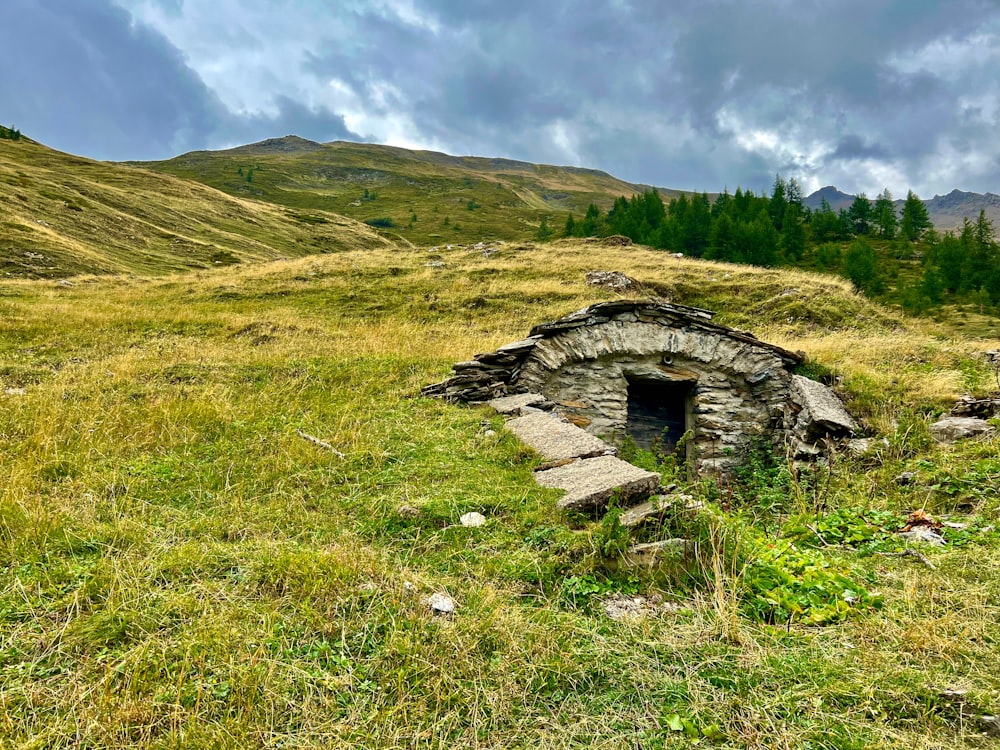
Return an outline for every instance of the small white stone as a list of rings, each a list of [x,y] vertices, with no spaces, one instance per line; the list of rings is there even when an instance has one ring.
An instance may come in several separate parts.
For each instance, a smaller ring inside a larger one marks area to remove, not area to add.
[[[436,593],[425,599],[425,604],[436,614],[447,615],[454,614],[457,608],[457,604],[452,598],[445,594],[440,593]]]
[[[463,527],[472,528],[483,526],[487,520],[485,516],[477,512],[470,512],[463,514],[460,518],[460,522]]]
[[[24,388],[16,387],[10,387],[5,390],[6,395],[13,396],[21,396],[26,395],[26,391]]]

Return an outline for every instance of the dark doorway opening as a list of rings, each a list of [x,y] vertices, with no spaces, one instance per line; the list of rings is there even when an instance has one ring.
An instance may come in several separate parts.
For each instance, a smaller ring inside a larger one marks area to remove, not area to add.
[[[656,446],[662,453],[673,453],[677,443],[689,427],[690,399],[694,384],[690,382],[674,382],[642,380],[628,382],[627,403],[627,432],[634,440],[639,448],[649,450]]]

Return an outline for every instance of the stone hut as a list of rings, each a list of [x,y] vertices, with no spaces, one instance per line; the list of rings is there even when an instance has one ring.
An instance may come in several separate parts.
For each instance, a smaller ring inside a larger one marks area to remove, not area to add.
[[[688,457],[698,472],[725,472],[736,464],[752,440],[763,436],[782,446],[787,443],[798,456],[818,454],[838,439],[850,437],[857,427],[833,392],[822,384],[792,373],[805,356],[759,340],[753,335],[714,323],[710,311],[663,302],[624,300],[596,304],[555,321],[534,326],[527,338],[453,366],[453,377],[424,389],[423,394],[458,402],[476,403],[519,393],[540,393],[561,416],[591,433],[619,444],[628,436],[647,450],[657,441],[663,450],[672,450],[684,434]]]

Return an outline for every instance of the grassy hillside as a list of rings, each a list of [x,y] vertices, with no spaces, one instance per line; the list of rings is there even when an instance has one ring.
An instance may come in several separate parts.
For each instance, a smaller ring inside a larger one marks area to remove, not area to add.
[[[577,243],[507,246],[489,257],[466,250],[370,249],[156,279],[92,278],[69,287],[48,281],[0,281],[0,567],[0,747],[570,748],[671,747],[987,747],[978,716],[1000,710],[1000,541],[997,534],[1000,476],[997,441],[935,448],[925,425],[956,396],[995,388],[977,342],[952,338],[944,328],[891,315],[828,277],[669,258],[649,250]],[[677,517],[642,533],[646,540],[684,534],[700,543],[690,556],[651,570],[624,568],[613,515],[603,521],[565,515],[532,479],[537,458],[503,434],[491,413],[418,398],[420,386],[444,377],[451,363],[521,337],[533,325],[614,295],[585,285],[582,274],[595,268],[622,270],[678,302],[717,309],[720,319],[812,356],[814,372],[831,372],[869,434],[888,441],[864,459],[839,458],[829,471],[790,473],[783,461],[761,462],[726,494],[713,484],[683,486],[710,504],[698,517]],[[825,592],[836,570],[883,602],[818,628],[801,618],[769,623],[748,606],[763,584],[760,539],[807,562],[775,568],[798,595],[842,601],[844,586]],[[921,550],[934,570],[902,552],[890,532],[915,507],[968,526],[949,531],[949,547]],[[670,604],[646,619],[611,620],[600,599],[615,593],[631,598],[662,596]],[[432,616],[422,599],[438,591],[454,596],[459,608],[452,618]],[[467,510],[486,514],[487,525],[468,530],[457,523]],[[328,443],[338,453],[302,439],[299,430]],[[903,470],[915,473],[910,485],[893,481]]]
[[[228,150],[191,152],[167,161],[144,163],[147,168],[202,182],[232,195],[252,197],[298,209],[332,211],[363,221],[391,219],[392,225],[385,230],[419,246],[472,242],[488,239],[516,240],[534,237],[543,216],[553,228],[560,229],[569,211],[581,216],[592,202],[607,210],[617,196],[630,195],[649,187],[629,184],[597,170],[539,165],[503,159],[463,157],[377,145],[342,142],[319,144],[290,135]],[[677,191],[662,190],[666,198]]]
[[[25,139],[0,141],[0,277],[17,278],[59,277],[87,273],[126,273],[155,274],[318,253],[351,248],[384,246],[388,243],[368,227],[324,211],[299,211],[228,196],[198,183],[127,166],[103,163],[68,155]]]

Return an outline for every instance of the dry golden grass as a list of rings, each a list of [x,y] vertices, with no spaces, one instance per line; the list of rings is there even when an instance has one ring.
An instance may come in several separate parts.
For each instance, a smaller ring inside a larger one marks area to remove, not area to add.
[[[57,278],[84,273],[125,273],[156,274],[356,248],[387,246],[388,242],[364,224],[324,211],[304,213],[282,207],[231,196],[197,183],[136,168],[78,158],[26,141],[0,141],[0,179],[6,199],[0,203],[0,273],[12,278]]]
[[[936,449],[926,441],[927,417],[960,391],[984,392],[992,373],[975,353],[985,347],[878,308],[829,278],[690,261],[647,250],[578,243],[507,245],[490,258],[469,250],[370,249],[156,278],[76,277],[69,287],[50,281],[0,283],[0,555],[0,748],[62,747],[436,747],[657,748],[692,745],[692,738],[670,728],[676,715],[719,747],[984,747],[974,717],[1000,708],[1000,551],[996,535],[978,529],[997,522],[1000,469],[995,442]],[[509,438],[480,432],[488,413],[417,398],[420,387],[447,374],[451,363],[523,336],[531,326],[616,294],[584,285],[583,274],[594,269],[622,270],[677,302],[718,309],[718,319],[798,350],[842,376],[841,388],[874,435],[888,437],[892,447],[860,462],[836,462],[828,484],[798,486],[796,499],[758,523],[765,534],[780,535],[781,516],[814,501],[830,509],[866,506],[901,514],[918,506],[980,523],[961,545],[928,553],[936,571],[913,560],[826,549],[829,559],[852,569],[886,604],[834,626],[768,625],[749,619],[741,603],[751,570],[728,551],[740,538],[737,527],[719,526],[715,555],[705,547],[702,568],[629,573],[601,555],[602,525],[565,517],[532,478],[535,458]],[[682,606],[660,617],[625,623],[607,619],[593,598],[568,596],[588,584],[605,591],[666,595]],[[458,599],[453,619],[431,616],[421,598],[440,590]],[[488,515],[486,527],[464,530],[457,518],[472,509]],[[943,696],[945,687],[968,687],[965,710]],[[331,443],[345,459],[299,438],[297,429]],[[904,469],[919,474],[912,488],[892,481]],[[398,514],[402,503],[421,509],[417,519]]]

